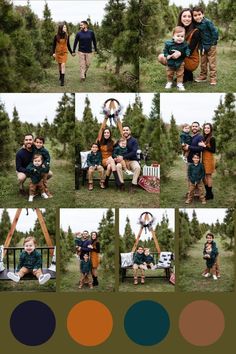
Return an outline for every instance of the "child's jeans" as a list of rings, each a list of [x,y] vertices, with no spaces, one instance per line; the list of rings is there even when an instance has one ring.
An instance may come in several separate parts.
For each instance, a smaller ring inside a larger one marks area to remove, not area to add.
[[[45,188],[43,178],[39,183],[35,184],[34,184],[31,182],[30,181],[29,188],[29,195],[30,195],[34,196],[36,192],[37,188],[39,188],[41,194],[45,192]]]
[[[198,189],[199,191],[199,198],[201,201],[205,201],[205,194],[203,181],[201,181],[195,185],[196,184],[194,184],[189,181],[189,189],[188,200],[191,201],[192,201],[193,197],[194,197],[194,193],[195,189]]]
[[[166,68],[167,76],[167,80],[168,82],[172,82],[174,77],[174,73],[176,73],[177,84],[179,83],[183,83],[184,69],[184,61],[177,70],[175,70],[168,66]]]
[[[207,78],[208,68],[208,64],[209,62],[209,66],[210,78],[212,80],[216,80],[217,76],[216,61],[216,46],[212,46],[207,52],[205,51],[201,56],[201,67],[200,78],[205,79]]]
[[[90,166],[88,170],[88,183],[93,183],[93,174],[95,170],[95,167],[94,166]],[[100,165],[97,166],[97,170],[99,174],[99,176],[101,181],[104,182],[104,176],[103,178],[104,172],[104,168]]]
[[[93,286],[92,285],[92,278],[90,273],[81,273],[80,281],[80,285],[81,287],[86,283],[88,283],[89,287]]]
[[[135,263],[133,265],[133,274],[135,278],[138,276],[138,269],[142,270],[141,271],[141,275],[143,278],[145,274],[145,270],[146,266],[142,264],[139,265]]]

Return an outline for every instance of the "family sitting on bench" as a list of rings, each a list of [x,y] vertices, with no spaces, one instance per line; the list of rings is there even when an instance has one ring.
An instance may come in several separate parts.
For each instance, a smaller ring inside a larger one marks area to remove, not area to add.
[[[99,172],[100,182],[100,187],[103,189],[108,187],[110,175],[113,173],[116,185],[120,190],[124,190],[123,170],[127,175],[133,175],[132,181],[131,192],[138,188],[138,179],[140,174],[141,168],[139,164],[137,156],[138,144],[137,140],[131,135],[131,130],[129,126],[122,127],[121,119],[117,119],[117,126],[121,136],[117,143],[113,140],[111,130],[106,125],[109,117],[106,115],[99,131],[97,141],[92,144],[91,151],[88,155],[87,160],[88,168],[88,189],[93,191],[93,175],[96,170]]]

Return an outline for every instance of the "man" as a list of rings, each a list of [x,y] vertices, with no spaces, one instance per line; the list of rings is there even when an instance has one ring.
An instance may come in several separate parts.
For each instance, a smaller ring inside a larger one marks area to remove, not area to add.
[[[30,162],[32,162],[33,155],[32,146],[34,142],[34,138],[32,134],[26,134],[24,137],[23,147],[17,151],[16,156],[16,170],[17,178],[19,186],[19,190],[20,194],[25,195],[26,195],[23,185],[27,177],[26,168]],[[52,177],[52,173],[50,170],[48,174],[48,179]]]
[[[191,145],[186,144],[183,148],[184,150],[189,151],[189,154],[187,158],[188,162],[189,163],[193,163],[193,162],[192,158],[195,153],[198,153],[201,157],[201,152],[203,151],[203,147],[199,146],[198,143],[202,141],[203,141],[203,137],[200,133],[200,124],[197,122],[193,122],[191,126],[192,134],[192,140]]]
[[[76,35],[74,42],[73,50],[73,54],[71,55],[75,56],[75,53],[78,42],[79,42],[78,54],[79,54],[80,75],[80,79],[81,81],[85,81],[87,72],[91,62],[92,56],[92,44],[93,44],[95,52],[97,52],[97,47],[95,35],[93,31],[88,29],[88,25],[87,21],[81,21],[80,25],[80,29],[81,29]]]
[[[83,260],[84,254],[89,254],[89,253],[93,248],[93,246],[91,244],[91,240],[89,238],[89,233],[86,229],[84,232],[83,230],[81,246],[79,247],[80,255],[80,260]]]
[[[119,176],[120,181],[123,185],[124,182],[121,161],[124,160],[126,161],[127,168],[133,172],[133,177],[132,182],[131,191],[134,191],[138,186],[138,178],[140,174],[141,169],[138,160],[137,156],[138,144],[137,140],[133,137],[131,135],[131,130],[129,126],[124,126],[122,130],[123,130],[123,137],[127,139],[127,153],[122,156],[118,156],[116,159],[117,163],[116,168],[117,166],[117,172]]]

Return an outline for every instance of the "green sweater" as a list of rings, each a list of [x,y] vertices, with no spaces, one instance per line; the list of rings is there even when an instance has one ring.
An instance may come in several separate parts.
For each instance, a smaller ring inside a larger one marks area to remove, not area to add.
[[[118,145],[116,147],[115,145],[112,155],[112,157],[115,158],[119,156],[123,156],[128,152],[127,147],[124,147],[124,148]]]
[[[173,54],[173,50],[177,50],[181,52],[181,56],[179,58],[175,59],[174,60],[173,58],[167,59],[167,64],[171,69],[176,70],[178,69],[184,60],[184,58],[189,56],[190,54],[190,50],[187,42],[185,40],[184,42],[179,44],[174,42],[173,38],[172,40],[167,41],[165,42],[164,55],[166,57],[169,55]]]
[[[88,167],[97,165],[101,165],[102,161],[102,159],[101,152],[99,151],[95,152],[97,153],[90,152],[87,157],[87,163]]]
[[[91,262],[89,259],[86,263],[84,260],[81,260],[80,263],[80,269],[83,274],[86,274],[91,272]]]
[[[42,263],[41,254],[36,250],[35,250],[29,254],[25,251],[22,251],[20,255],[19,263],[17,267],[17,271],[18,271],[23,267],[25,267],[32,270],[42,268]]]
[[[134,259],[133,257],[134,264],[136,264],[140,265],[144,263],[145,261],[145,257],[144,253],[141,254],[137,252],[135,253],[134,254]]]
[[[206,261],[207,268],[212,268],[215,262],[216,258],[218,254],[218,249],[215,242],[213,240],[212,245],[212,249],[210,253],[210,257],[205,259]],[[209,254],[209,253],[206,252],[207,242],[206,242],[204,246],[203,255]]]
[[[192,184],[199,183],[205,176],[205,172],[204,167],[202,163],[198,163],[196,166],[194,163],[191,163],[188,167],[188,177]]]
[[[36,184],[40,182],[43,176],[43,174],[48,172],[48,167],[36,166],[33,165],[33,162],[31,162],[26,168],[27,175],[30,177],[33,184]]]
[[[206,51],[208,51],[211,47],[212,46],[217,44],[218,38],[218,30],[210,20],[204,17],[201,23],[196,23],[195,21],[195,26],[199,29],[201,38],[200,47]]]

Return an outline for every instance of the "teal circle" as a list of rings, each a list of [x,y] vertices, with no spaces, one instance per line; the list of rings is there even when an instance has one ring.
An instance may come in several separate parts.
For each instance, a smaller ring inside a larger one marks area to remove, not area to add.
[[[136,303],[131,306],[128,310],[125,316],[124,321],[124,328],[128,337],[137,344],[145,346],[151,346],[159,343],[165,338],[168,333],[170,327],[170,323],[169,316],[165,308],[160,304],[156,302],[149,300],[145,300]]]

